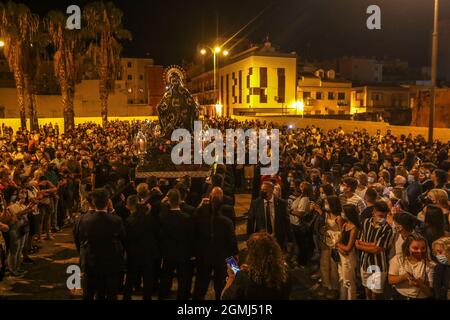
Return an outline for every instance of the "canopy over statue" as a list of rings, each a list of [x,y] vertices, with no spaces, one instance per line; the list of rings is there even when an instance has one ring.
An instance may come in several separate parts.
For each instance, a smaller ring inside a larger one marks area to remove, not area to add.
[[[185,78],[185,72],[180,66],[170,66],[165,71],[164,75],[166,86],[166,92],[163,97],[157,108],[162,134],[169,138],[174,130],[180,128],[186,129],[193,133],[194,125],[194,121],[199,120],[200,108],[184,84]]]

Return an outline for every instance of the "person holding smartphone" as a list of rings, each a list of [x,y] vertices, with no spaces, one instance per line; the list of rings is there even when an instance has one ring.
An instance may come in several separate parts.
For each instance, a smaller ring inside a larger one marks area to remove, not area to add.
[[[235,273],[237,265],[231,259],[227,259],[227,271],[228,275],[226,284],[222,294],[222,300],[285,300],[289,299],[291,288],[291,282],[288,272],[288,268],[281,249],[274,237],[266,232],[253,234],[247,242],[248,252],[246,263],[240,266],[240,271]]]
[[[416,233],[412,233],[406,240],[403,246],[403,250],[402,254],[398,255],[391,259],[389,269],[388,280],[389,284],[394,286],[394,291],[393,300],[412,300],[429,299],[433,297],[433,276],[435,264],[431,259],[426,239]]]

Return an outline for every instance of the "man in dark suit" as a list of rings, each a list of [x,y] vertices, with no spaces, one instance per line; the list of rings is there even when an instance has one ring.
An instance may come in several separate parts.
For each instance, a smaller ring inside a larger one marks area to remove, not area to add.
[[[261,187],[260,197],[253,201],[252,201],[249,212],[247,226],[247,233],[249,237],[254,233],[265,231],[275,236],[281,248],[285,248],[288,243],[292,244],[294,240],[293,232],[291,228],[287,206],[287,202],[274,196],[274,186],[271,182],[265,181]]]
[[[159,257],[159,227],[157,218],[151,214],[151,210],[145,206],[139,205],[139,196],[133,195],[127,198],[127,208],[130,212],[130,216],[127,220],[126,225],[126,239],[127,267],[126,280],[124,290],[124,300],[131,300],[132,293],[134,284],[139,283],[142,275],[143,281],[143,286],[144,300],[151,300],[154,283],[155,269],[154,271],[155,263]]]
[[[125,230],[121,218],[108,213],[108,206],[110,206],[110,202],[107,191],[102,189],[96,189],[91,194],[93,203],[95,207],[95,211],[82,216],[77,227],[75,241],[80,254],[81,268],[85,274],[84,295],[84,300],[93,300],[95,296],[99,300],[116,300],[119,287],[120,273],[124,268],[124,252]]]
[[[226,258],[233,256],[238,254],[238,247],[233,222],[228,218],[221,214],[221,209],[223,205],[223,192],[220,188],[216,187],[211,192],[209,199],[204,199],[201,205],[196,211],[194,220],[195,226],[195,248],[197,267],[197,274],[193,297],[194,300],[203,300],[207,292],[212,272],[214,275],[214,285],[216,300],[219,300],[224,287],[227,273]]]
[[[180,195],[177,189],[171,189],[163,201],[168,203],[170,209],[166,211],[162,211],[160,216],[161,224],[161,248],[163,263],[161,274],[159,299],[163,300],[168,298],[172,285],[172,281],[176,270],[178,278],[178,287],[177,300],[188,300],[190,291],[189,282],[190,268],[190,261],[194,260],[194,228],[192,219],[186,214],[181,211],[180,206]]]

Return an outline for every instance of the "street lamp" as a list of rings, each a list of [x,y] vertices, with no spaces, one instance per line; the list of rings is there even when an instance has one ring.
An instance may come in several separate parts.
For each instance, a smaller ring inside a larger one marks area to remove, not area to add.
[[[434,7],[434,30],[432,36],[432,54],[431,77],[431,83],[430,104],[429,127],[429,143],[432,144],[433,142],[433,134],[434,126],[435,110],[436,96],[437,74],[438,52],[438,28],[439,6],[439,0],[435,0]]]
[[[1,48],[5,46],[5,42],[1,40],[0,41],[0,48]]]
[[[214,48],[207,46],[206,47],[201,49],[200,52],[202,55],[206,55],[207,51],[206,49],[210,50],[213,56],[214,64],[213,70],[214,76],[214,93],[216,93],[217,87],[217,58],[220,53],[222,53],[224,57],[229,55],[229,51],[227,50],[223,50],[222,52],[222,48],[219,46],[215,46]],[[219,105],[218,99],[216,98],[216,110],[218,110],[217,105]]]

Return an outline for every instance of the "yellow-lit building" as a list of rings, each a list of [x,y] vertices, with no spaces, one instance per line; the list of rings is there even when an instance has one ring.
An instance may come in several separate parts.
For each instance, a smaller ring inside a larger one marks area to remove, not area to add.
[[[127,103],[130,104],[135,104],[146,105],[149,103],[148,94],[148,82],[147,67],[155,65],[153,59],[143,58],[122,58],[121,61],[122,71],[119,77],[119,80],[123,80],[125,83],[127,98],[128,96]]]
[[[207,115],[217,114],[225,116],[241,115],[285,114],[294,110],[296,99],[296,65],[297,57],[295,53],[287,54],[278,52],[267,40],[264,45],[252,48],[227,58],[221,56],[217,70],[217,79],[216,90],[214,90],[214,72],[211,71],[192,77],[189,86],[192,93],[204,110]]]
[[[383,85],[366,85],[368,86],[355,87],[352,89],[351,100],[351,114],[364,113],[377,113],[382,114],[388,110],[405,110],[410,108],[410,90],[407,88],[399,86]]]
[[[352,83],[346,80],[336,78],[336,74],[334,70],[328,70],[326,73],[325,70],[320,69],[313,73],[301,73],[298,83],[297,92],[299,111],[305,115],[343,115],[350,114],[350,106]]]

